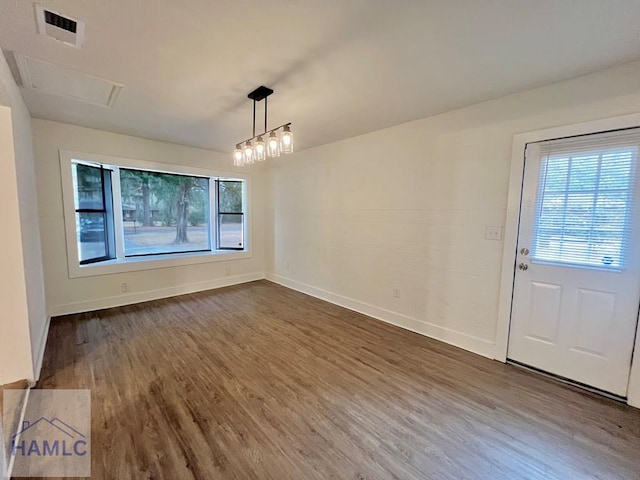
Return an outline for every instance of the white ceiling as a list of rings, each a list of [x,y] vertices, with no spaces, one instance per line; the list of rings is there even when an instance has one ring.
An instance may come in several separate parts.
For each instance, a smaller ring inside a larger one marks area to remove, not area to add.
[[[544,85],[640,58],[640,0],[161,0],[43,0],[45,6],[86,22],[84,45],[80,50],[37,34],[34,5],[29,0],[0,0],[0,43],[1,49],[42,59],[125,85],[113,109],[23,89],[24,98],[33,116],[193,146],[231,152],[236,142],[250,136],[252,105],[246,94],[263,83],[276,91],[269,99],[270,125],[292,121],[298,149],[323,144],[537,86]]]

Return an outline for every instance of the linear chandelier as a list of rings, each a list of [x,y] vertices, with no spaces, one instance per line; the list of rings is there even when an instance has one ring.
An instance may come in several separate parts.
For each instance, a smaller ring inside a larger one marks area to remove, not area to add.
[[[279,126],[269,130],[267,120],[267,99],[274,91],[266,86],[261,86],[248,94],[248,98],[253,100],[253,136],[241,142],[237,143],[233,154],[234,166],[244,166],[263,161],[268,157],[278,157],[282,154],[288,154],[293,152],[293,134],[290,128],[291,122]],[[263,99],[265,103],[264,114],[264,131],[256,136],[256,103],[262,101]]]

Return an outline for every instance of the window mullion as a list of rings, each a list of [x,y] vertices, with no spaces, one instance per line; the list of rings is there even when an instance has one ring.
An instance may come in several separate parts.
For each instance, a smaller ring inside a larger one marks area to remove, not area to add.
[[[215,178],[209,178],[209,210],[208,214],[209,220],[209,248],[213,251],[218,249],[218,240],[217,233],[218,229],[217,224],[218,211],[217,204],[217,200],[218,196],[217,187],[218,180]]]
[[[122,214],[123,214],[121,193],[120,174],[120,168],[114,165],[112,176],[113,208],[114,223],[116,243],[116,258],[120,259],[124,258],[125,249],[124,248],[124,226]]]
[[[216,189],[215,187],[215,209],[216,207],[215,216],[216,242],[216,250],[221,250],[221,229],[220,214],[221,216],[220,207],[220,180],[219,178],[215,180]]]

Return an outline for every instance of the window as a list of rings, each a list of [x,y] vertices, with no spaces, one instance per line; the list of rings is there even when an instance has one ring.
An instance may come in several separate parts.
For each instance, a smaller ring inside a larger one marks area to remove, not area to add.
[[[560,141],[548,142],[547,151],[543,149],[538,183],[537,208],[532,256],[533,261],[620,270],[625,267],[625,258],[628,247],[630,213],[636,176],[635,167],[638,155],[638,145],[629,145],[628,136],[598,134],[587,136],[595,138],[575,140],[563,139],[569,145],[561,145]]]
[[[247,180],[208,175],[197,169],[187,168],[183,171],[160,171],[154,168],[143,168],[144,162],[131,161],[131,165],[115,165],[109,162],[98,162],[76,156],[64,160],[61,154],[61,163],[71,175],[63,174],[66,208],[73,206],[74,223],[67,223],[68,238],[76,238],[75,246],[69,258],[71,276],[84,276],[77,267],[89,267],[94,270],[110,265],[144,261],[141,268],[154,268],[150,262],[175,261],[176,258],[187,258],[186,263],[198,263],[196,256],[208,256],[203,261],[208,261],[216,254],[239,255],[231,251],[246,252],[246,210]],[[103,272],[131,271],[127,268]]]
[[[244,241],[244,215],[242,211],[242,183],[238,181],[216,180],[218,204],[217,208],[218,216],[217,228],[218,234],[218,244],[220,249],[237,250],[243,249]]]
[[[120,168],[120,187],[125,256],[150,255],[211,250],[209,220],[209,178]],[[240,209],[242,209],[242,183],[238,182],[240,186]]]
[[[113,206],[111,194],[111,172],[103,168],[77,164],[73,164],[73,171],[75,218],[79,260],[80,264],[87,264],[107,260],[115,257],[115,241],[113,237]]]

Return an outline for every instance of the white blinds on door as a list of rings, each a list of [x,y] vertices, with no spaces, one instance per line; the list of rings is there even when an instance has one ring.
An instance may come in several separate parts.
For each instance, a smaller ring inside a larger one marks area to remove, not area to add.
[[[624,269],[629,245],[629,234],[633,196],[638,194],[637,181],[637,168],[640,143],[640,128],[546,141],[537,143],[540,159],[533,246],[531,258],[534,263],[557,263],[620,270]]]

